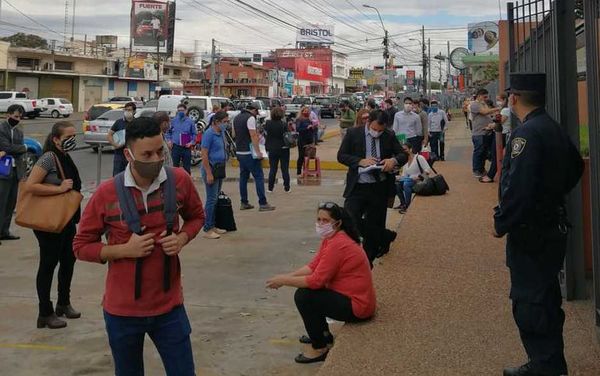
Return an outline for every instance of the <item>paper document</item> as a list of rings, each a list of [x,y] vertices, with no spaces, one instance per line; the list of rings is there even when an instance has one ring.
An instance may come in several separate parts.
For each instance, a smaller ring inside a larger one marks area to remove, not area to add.
[[[358,172],[360,174],[367,173],[378,170],[378,171],[382,171],[384,167],[383,165],[372,165],[368,167],[359,167]]]

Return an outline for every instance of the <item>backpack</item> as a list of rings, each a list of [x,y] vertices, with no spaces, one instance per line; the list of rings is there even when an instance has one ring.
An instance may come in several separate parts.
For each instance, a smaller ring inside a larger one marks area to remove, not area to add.
[[[131,232],[142,236],[140,212],[138,212],[136,202],[130,190],[125,185],[125,172],[122,172],[114,177],[114,183],[118,198],[122,216]],[[167,226],[167,236],[171,235],[173,231],[175,218],[177,214],[176,189],[176,180],[173,168],[165,167],[167,179],[162,185],[164,201],[164,215]],[[137,258],[135,266],[135,297],[136,301],[141,295],[141,280],[143,258]],[[166,293],[170,288],[171,266],[171,256],[164,254],[164,261],[163,289]]]
[[[215,210],[215,223],[216,227],[230,232],[238,230],[236,224],[234,217],[231,199],[223,192],[220,192],[216,205]]]

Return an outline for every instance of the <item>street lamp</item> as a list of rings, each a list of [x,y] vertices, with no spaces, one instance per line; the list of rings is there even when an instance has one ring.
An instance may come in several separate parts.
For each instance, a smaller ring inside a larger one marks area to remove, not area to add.
[[[388,91],[388,62],[389,56],[388,43],[389,45],[388,36],[388,32],[385,27],[383,20],[379,11],[376,7],[365,4],[364,3],[362,7],[374,9],[377,13],[384,33],[383,46],[384,44],[384,51],[383,55],[384,59],[384,73],[386,78],[385,81],[385,96],[387,99]]]

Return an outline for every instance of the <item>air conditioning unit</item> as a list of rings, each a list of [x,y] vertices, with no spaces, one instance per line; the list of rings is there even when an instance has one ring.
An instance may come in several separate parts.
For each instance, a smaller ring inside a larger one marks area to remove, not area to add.
[[[114,75],[114,71],[113,67],[109,66],[106,66],[104,69],[104,74],[107,75],[111,76]]]
[[[54,64],[50,62],[46,62],[45,64],[44,62],[43,70],[46,71],[50,71],[54,70]]]

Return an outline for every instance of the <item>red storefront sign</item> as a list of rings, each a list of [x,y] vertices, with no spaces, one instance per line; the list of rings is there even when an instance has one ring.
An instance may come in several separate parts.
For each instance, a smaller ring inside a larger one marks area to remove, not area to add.
[[[330,65],[324,62],[304,59],[296,59],[295,76],[297,79],[304,80],[326,83],[330,77],[331,72]]]

